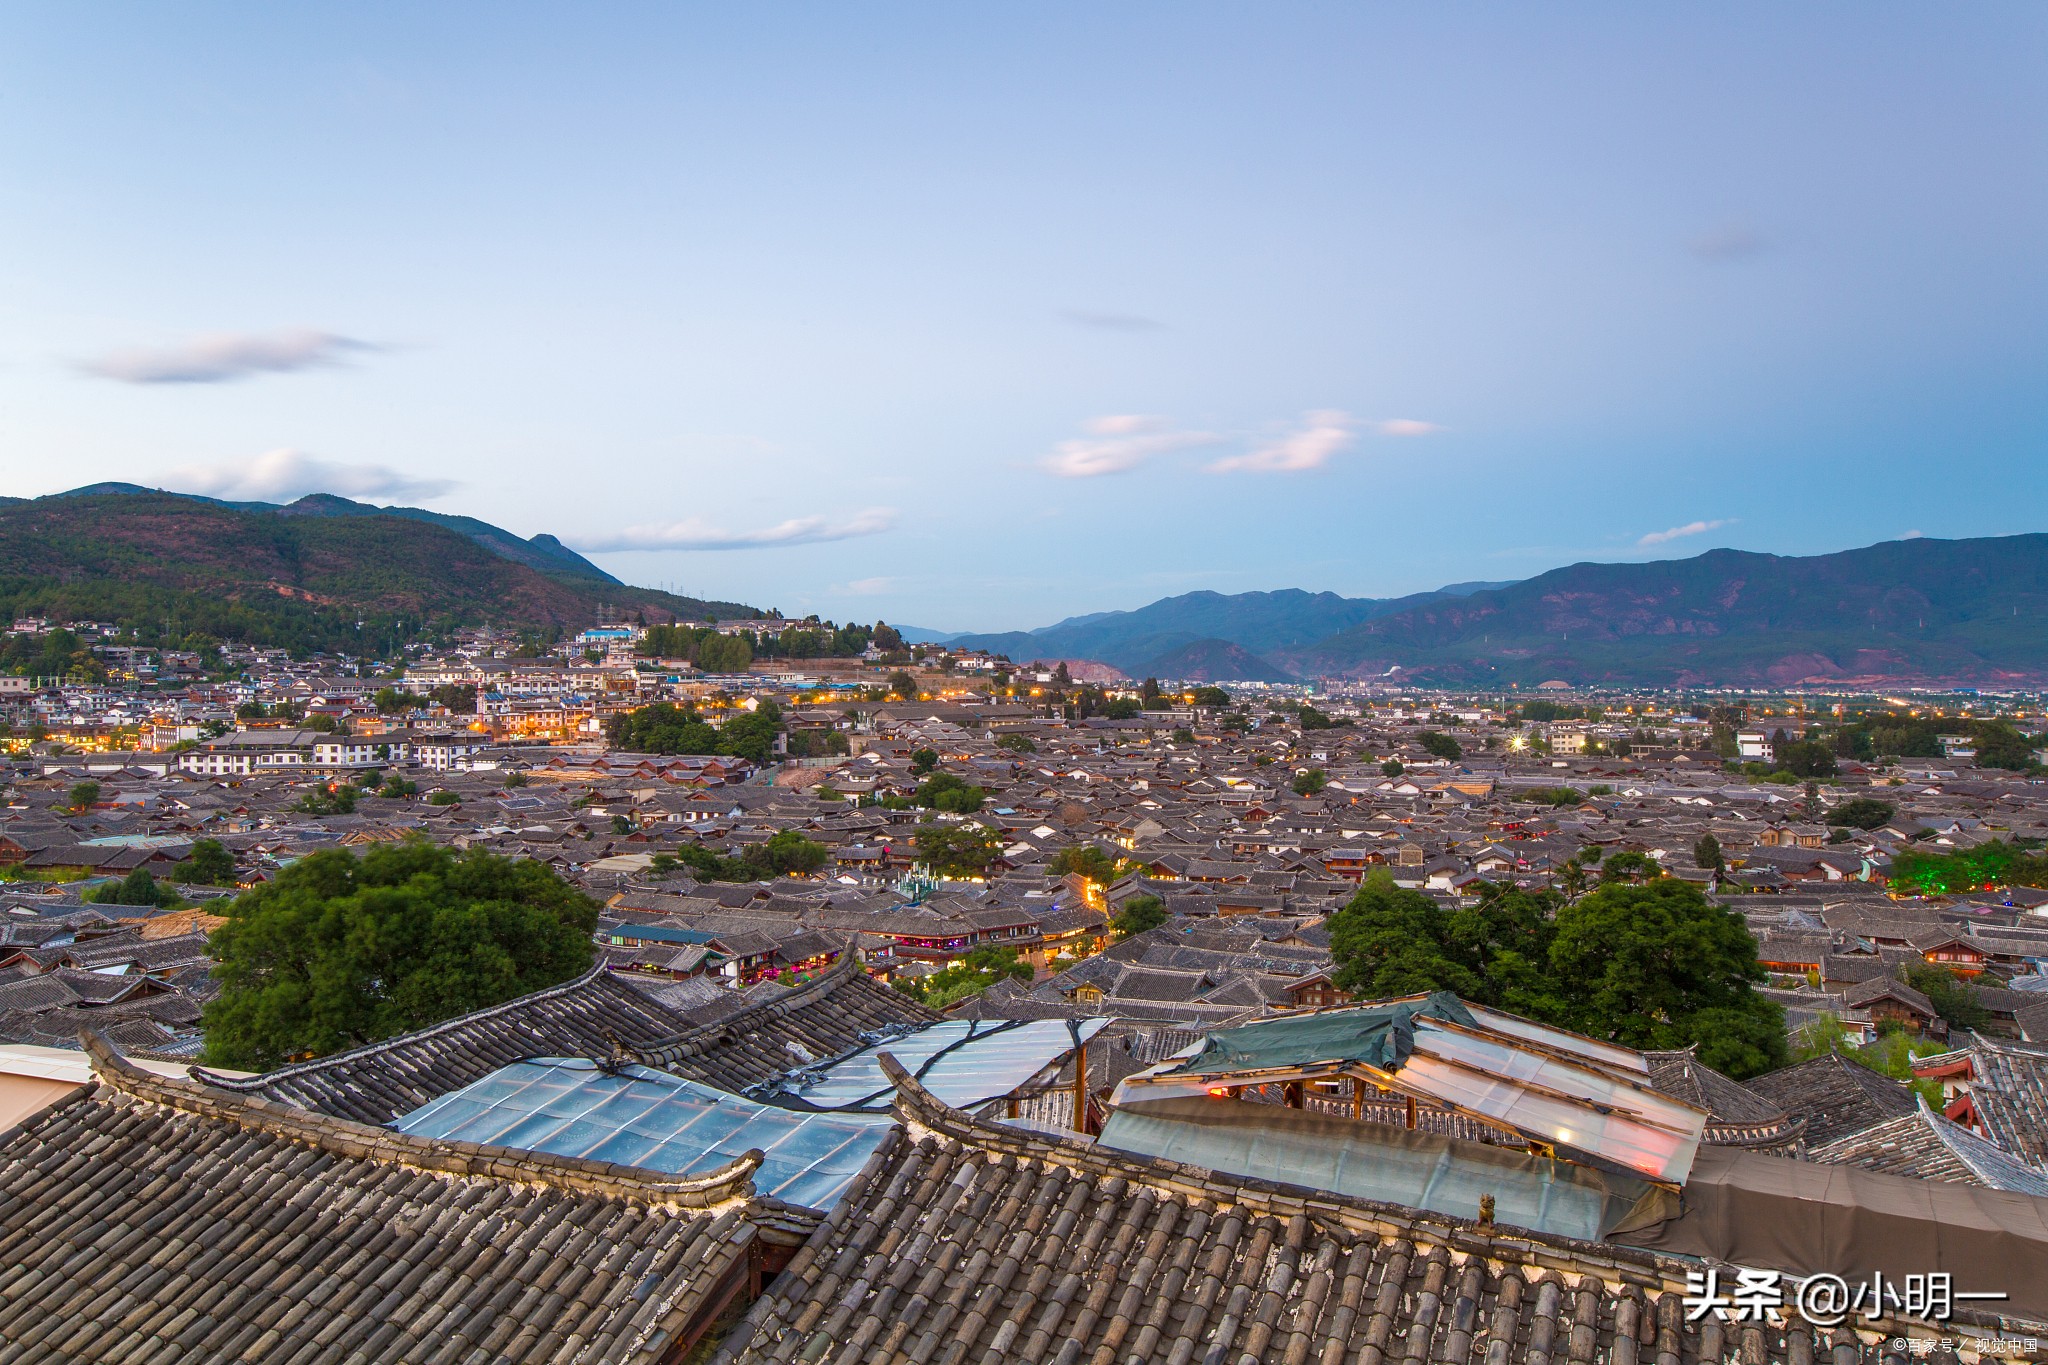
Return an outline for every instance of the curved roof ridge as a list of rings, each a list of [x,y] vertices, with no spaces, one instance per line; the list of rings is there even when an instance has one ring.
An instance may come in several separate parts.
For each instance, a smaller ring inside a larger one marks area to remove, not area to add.
[[[659,1067],[664,1064],[700,1056],[725,1042],[736,1030],[752,1022],[778,1018],[828,998],[865,972],[849,946],[835,963],[823,973],[773,999],[757,1002],[722,1018],[693,1026],[676,1034],[629,1050],[626,1055],[634,1062]],[[944,1017],[905,996],[904,1007],[924,1011],[933,1022]]]
[[[2048,1191],[2048,1173],[2019,1154],[2011,1152],[1982,1135],[1935,1112],[1923,1096],[1917,1096],[1917,1116],[1933,1133],[1942,1146],[1985,1185],[1994,1189],[2011,1190],[2030,1182]],[[2038,1189],[2019,1189],[2021,1193],[2036,1194]]]
[[[209,1086],[224,1090],[253,1092],[301,1076],[439,1037],[482,1021],[576,993],[612,976],[610,966],[601,960],[585,973],[556,985],[525,994],[418,1029],[397,1034],[352,1048],[242,1077],[225,1077],[195,1064],[190,1069],[192,1076]],[[665,1013],[674,1013],[649,996],[645,998],[646,1007]]]
[[[897,1091],[896,1112],[914,1137],[920,1128],[945,1140],[1019,1159],[1065,1164],[1099,1177],[1120,1178],[1161,1186],[1180,1199],[1214,1205],[1236,1204],[1275,1214],[1305,1213],[1320,1222],[1336,1224],[1350,1234],[1405,1238],[1462,1254],[1517,1261],[1662,1291],[1680,1289],[1686,1284],[1686,1263],[1651,1251],[1508,1227],[1495,1228],[1459,1217],[1236,1174],[1101,1146],[1093,1140],[989,1123],[948,1105],[927,1090],[886,1050],[877,1059]]]
[[[180,1080],[143,1071],[119,1055],[95,1030],[79,1034],[99,1084],[127,1099],[229,1123],[250,1131],[343,1156],[444,1175],[551,1187],[567,1191],[628,1200],[639,1204],[705,1211],[754,1198],[753,1174],[765,1157],[761,1149],[752,1149],[726,1165],[697,1176],[673,1179],[632,1166],[454,1140],[431,1139],[224,1090],[199,1080]]]

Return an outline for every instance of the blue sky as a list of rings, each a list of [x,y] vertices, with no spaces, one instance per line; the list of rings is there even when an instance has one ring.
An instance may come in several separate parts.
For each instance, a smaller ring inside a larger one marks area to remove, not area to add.
[[[462,512],[565,539],[626,579],[800,612],[955,629],[1010,629],[1191,590],[1301,587],[1372,596],[1530,574],[1571,560],[1667,557],[1721,545],[1806,554],[1898,537],[2048,530],[2048,11],[2037,5],[691,5],[10,6],[0,38],[0,491],[30,496],[107,478],[248,497],[322,490]]]

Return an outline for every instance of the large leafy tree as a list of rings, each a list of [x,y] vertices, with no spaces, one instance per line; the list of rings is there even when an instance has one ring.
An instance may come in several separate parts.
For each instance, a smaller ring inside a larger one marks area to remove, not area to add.
[[[1475,905],[1448,909],[1420,891],[1396,886],[1388,873],[1380,871],[1367,878],[1359,893],[1332,917],[1330,926],[1337,985],[1361,996],[1385,997],[1448,989],[1466,999],[1545,1017],[1554,1010],[1542,987],[1542,967],[1553,932],[1551,916],[1557,902],[1551,894],[1489,886]]]
[[[1568,904],[1551,893],[1491,887],[1473,904],[1448,909],[1421,892],[1398,887],[1381,871],[1330,922],[1336,984],[1362,997],[1387,997],[1439,990],[1632,1047],[1657,1049],[1699,1044],[1701,1061],[1738,1077],[1758,1074],[1784,1062],[1787,1048],[1782,1010],[1752,990],[1767,977],[1757,961],[1755,943],[1739,916],[1716,905],[1691,883],[1655,875],[1641,884],[1615,880]]]
[[[692,706],[658,702],[615,716],[607,722],[608,737],[614,746],[632,752],[684,755],[724,754],[743,757],[759,765],[769,761],[781,720],[781,711],[773,701],[764,701],[754,711],[735,713],[717,728],[704,720]]]
[[[1739,915],[1712,902],[1696,885],[1673,877],[1655,877],[1639,884],[1611,880],[1558,913],[1548,954],[1549,980],[1557,1006],[1554,1022],[1634,1048],[1663,1049],[1698,1044],[1701,1061],[1737,1077],[1755,1075],[1784,1063],[1788,1054],[1782,1009],[1752,989],[1769,978],[1757,960],[1756,942]]]
[[[965,821],[954,824],[922,824],[915,829],[914,838],[920,859],[935,873],[942,877],[982,877],[1001,850],[1000,836],[996,830],[974,821]]]
[[[222,993],[205,1007],[206,1060],[217,1065],[265,1070],[293,1057],[322,1054],[403,1033],[563,981],[589,968],[598,906],[541,864],[473,850],[463,855],[416,840],[377,849],[360,858],[345,850],[320,851],[286,869],[275,881],[237,897],[209,943]]]

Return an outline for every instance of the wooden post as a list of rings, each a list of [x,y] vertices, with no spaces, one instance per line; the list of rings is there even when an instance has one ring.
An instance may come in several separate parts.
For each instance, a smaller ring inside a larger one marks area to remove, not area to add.
[[[1084,1043],[1075,1049],[1075,1072],[1073,1098],[1074,1111],[1072,1124],[1076,1132],[1087,1133],[1086,1105],[1087,1097],[1087,1067]]]
[[[1354,1077],[1352,1081],[1353,1092],[1352,1099],[1352,1118],[1361,1120],[1363,1116],[1365,1093],[1365,1083]]]
[[[1417,1128],[1417,1100],[1412,1096],[1407,1096],[1406,1101],[1406,1126],[1410,1131]]]

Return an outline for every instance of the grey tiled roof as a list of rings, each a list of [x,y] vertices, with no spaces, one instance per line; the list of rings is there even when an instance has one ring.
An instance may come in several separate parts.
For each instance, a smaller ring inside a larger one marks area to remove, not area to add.
[[[869,978],[851,953],[845,953],[831,969],[793,989],[781,990],[746,1009],[633,1049],[634,1061],[735,1093],[787,1069],[847,1053],[866,1045],[865,1035],[882,1029],[934,1021],[941,1016],[908,997]]]
[[[722,1347],[716,1365],[752,1365],[799,1360],[835,1365],[898,1359],[1036,1365],[1045,1362],[1492,1362],[1612,1361],[1813,1360],[1831,1346],[1799,1325],[1784,1333],[1685,1321],[1685,1263],[1646,1252],[1484,1228],[1473,1223],[1194,1168],[968,1118],[900,1077],[898,1115],[913,1127],[877,1153],[831,1215]]]
[[[1806,1140],[1810,1147],[1826,1144],[1913,1112],[1917,1103],[1910,1087],[1832,1052],[1825,1056],[1782,1068],[1746,1082],[1747,1088],[1784,1107],[1790,1114],[1806,1120]]]
[[[382,1124],[483,1077],[502,1066],[533,1056],[608,1056],[616,1045],[628,1047],[671,1035],[688,1026],[688,1018],[621,982],[602,966],[572,981],[412,1033],[249,1078],[233,1079],[198,1073],[211,1084],[236,1093],[255,1094],[322,1113]]]
[[[756,1155],[685,1182],[600,1163],[419,1139],[138,1072],[93,1041],[99,1084],[45,1109],[5,1135],[0,1154],[0,1337],[9,1360],[27,1362],[171,1361],[303,1365],[331,1361],[586,1361],[657,1365],[705,1328],[723,1300],[741,1286],[755,1229],[747,1220]]]

